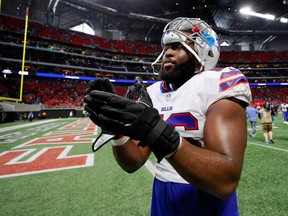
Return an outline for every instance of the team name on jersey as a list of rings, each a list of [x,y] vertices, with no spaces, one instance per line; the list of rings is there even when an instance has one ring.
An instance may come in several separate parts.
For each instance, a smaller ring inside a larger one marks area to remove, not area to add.
[[[173,106],[169,106],[167,107],[161,107],[161,112],[168,111],[169,111],[173,110]]]

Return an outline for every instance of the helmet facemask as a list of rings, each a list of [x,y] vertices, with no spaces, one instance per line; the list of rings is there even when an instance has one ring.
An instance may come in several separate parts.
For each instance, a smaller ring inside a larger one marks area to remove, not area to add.
[[[200,71],[207,70],[214,68],[218,61],[220,53],[219,41],[216,33],[212,30],[210,26],[203,21],[199,19],[195,18],[184,18],[180,17],[175,19],[167,24],[164,28],[161,43],[163,49],[161,53],[157,58],[152,64],[153,70],[155,70],[155,66],[158,65],[160,60],[163,56],[165,52],[164,49],[165,45],[173,43],[181,43],[189,52],[193,54],[197,61],[201,64]],[[187,40],[193,41],[195,51],[187,44]]]

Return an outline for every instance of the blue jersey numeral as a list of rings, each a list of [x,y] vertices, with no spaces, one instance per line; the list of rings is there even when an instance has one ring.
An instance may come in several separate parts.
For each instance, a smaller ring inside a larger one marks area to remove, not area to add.
[[[166,121],[168,124],[174,128],[177,126],[182,126],[186,129],[184,130],[198,130],[198,121],[192,114],[188,112],[183,112],[185,113],[172,113]]]

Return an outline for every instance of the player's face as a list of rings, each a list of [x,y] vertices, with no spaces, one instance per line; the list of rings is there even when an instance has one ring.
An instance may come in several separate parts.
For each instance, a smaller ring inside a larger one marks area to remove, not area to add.
[[[165,54],[163,55],[162,62],[162,66],[164,71],[167,72],[175,70],[176,67],[181,64],[188,60],[188,54],[186,50],[181,43],[173,43],[165,46]]]
[[[173,84],[177,87],[181,86],[185,82],[192,77],[195,71],[195,59],[193,55],[180,43],[173,43],[166,45],[164,49],[166,51],[165,52],[162,58],[162,63],[161,68],[159,72],[160,78],[163,80]],[[193,45],[191,41],[187,44],[193,48]]]

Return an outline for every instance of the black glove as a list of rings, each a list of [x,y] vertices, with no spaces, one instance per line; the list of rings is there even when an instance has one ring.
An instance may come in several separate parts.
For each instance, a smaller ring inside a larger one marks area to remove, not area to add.
[[[89,94],[91,91],[96,90],[107,92],[114,94],[116,94],[116,92],[112,84],[109,79],[105,78],[97,78],[97,79],[90,81],[89,82],[89,88],[86,90],[85,95]],[[110,131],[103,128],[100,129],[102,129],[100,134],[98,135],[96,139],[92,145],[92,150],[95,151],[96,151],[101,148],[101,147],[112,139],[114,139],[118,137],[118,135],[110,132]],[[93,122],[94,123],[99,126],[100,122],[98,122],[97,116],[93,114],[86,109],[89,113],[90,115],[89,117]]]
[[[89,81],[88,85],[89,83],[89,88],[86,90],[85,95],[90,93],[92,90],[96,90],[108,92],[116,94],[116,92],[112,84],[109,79],[105,78],[97,78],[97,79],[90,81]]]
[[[159,163],[164,157],[173,154],[177,150],[180,143],[180,136],[178,132],[168,125],[165,121],[161,119],[157,110],[150,107],[152,104],[151,100],[147,92],[144,91],[138,102],[133,101],[123,97],[118,96],[114,94],[94,90],[84,97],[84,100],[86,104],[85,108],[91,115],[95,116],[95,120],[99,126],[108,130],[113,133],[126,135],[133,139],[141,141],[139,145],[142,146],[149,146],[155,155]]]

